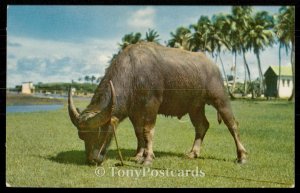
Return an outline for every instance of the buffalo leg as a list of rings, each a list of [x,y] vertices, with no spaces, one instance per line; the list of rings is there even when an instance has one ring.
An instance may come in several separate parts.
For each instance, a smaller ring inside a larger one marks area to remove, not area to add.
[[[135,115],[131,118],[141,125],[143,129],[142,132],[144,140],[144,155],[143,153],[144,160],[143,165],[150,165],[155,157],[153,151],[153,146],[154,128],[158,111],[161,102],[161,98],[159,97],[151,97],[147,100],[140,100],[142,101],[137,100],[135,104],[134,114]],[[138,132],[137,134],[139,139],[140,138],[141,134]],[[150,93],[154,90],[149,90]],[[150,97],[151,95],[150,94],[148,93]],[[140,131],[140,129],[137,130]]]
[[[144,128],[144,132],[145,148],[144,155],[145,159],[143,163],[143,165],[150,165],[155,157],[153,151],[153,141],[154,133],[155,127],[154,129],[154,124],[146,124]]]
[[[195,110],[189,113],[190,118],[193,125],[195,129],[195,139],[191,151],[186,155],[190,158],[194,158],[199,157],[200,153],[201,144],[202,144],[204,137],[209,127],[209,123],[205,115],[204,106],[204,105],[199,109]]]
[[[237,151],[237,159],[238,163],[244,163],[246,160],[246,151],[240,140],[240,138],[238,128],[238,123],[235,119],[233,115],[232,111],[228,102],[219,102],[217,106],[216,107],[222,118],[224,122],[225,123],[234,139],[236,145]]]
[[[144,160],[143,154],[144,156],[145,143],[143,131],[144,130],[143,125],[142,119],[131,119],[131,121],[133,124],[135,130],[135,134],[137,139],[137,148],[135,156],[135,161],[138,163],[142,163]]]
[[[145,144],[145,148],[144,155],[145,159],[143,163],[143,165],[150,165],[152,162],[155,156],[154,157],[153,146],[153,140],[155,128],[155,124],[158,110],[161,102],[160,98],[153,97],[148,101],[147,102],[144,107],[144,114],[143,118],[144,122],[144,128],[143,132]]]
[[[138,163],[142,163],[144,160],[144,156],[143,158],[145,147],[145,143],[143,133],[143,127],[137,127],[139,128],[135,128],[135,132],[137,139],[137,149],[135,157],[135,161]]]

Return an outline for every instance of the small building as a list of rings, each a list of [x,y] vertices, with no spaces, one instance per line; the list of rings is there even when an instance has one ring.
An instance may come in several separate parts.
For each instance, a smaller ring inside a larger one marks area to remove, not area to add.
[[[76,91],[76,88],[71,88],[71,94],[74,95],[75,95]]]
[[[21,92],[24,94],[30,94],[34,93],[34,89],[35,89],[32,82],[23,82],[22,84],[22,88]]]
[[[265,94],[266,97],[275,97],[279,96],[281,98],[287,98],[291,96],[293,88],[293,79],[292,70],[290,66],[281,66],[280,82],[279,80],[278,82],[279,76],[279,66],[270,66],[266,71],[264,74],[266,87]],[[279,94],[279,95],[276,94],[280,93]]]

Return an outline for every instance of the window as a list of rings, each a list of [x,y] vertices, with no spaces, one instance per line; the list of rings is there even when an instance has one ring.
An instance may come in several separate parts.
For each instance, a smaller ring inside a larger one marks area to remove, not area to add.
[[[282,84],[284,88],[285,86],[285,79],[282,79]]]
[[[290,87],[290,79],[288,79],[287,82],[287,87]]]

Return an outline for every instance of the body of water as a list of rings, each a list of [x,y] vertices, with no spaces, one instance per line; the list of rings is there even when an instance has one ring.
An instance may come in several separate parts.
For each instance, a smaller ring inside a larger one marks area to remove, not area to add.
[[[46,111],[50,111],[57,110],[63,107],[63,105],[59,104],[55,105],[18,105],[6,106],[6,113],[10,113],[25,112],[33,112]]]
[[[63,99],[67,99],[68,97],[67,95],[55,94],[48,94],[40,93],[37,93],[33,94],[33,96],[41,98],[50,98]],[[73,96],[74,100],[76,98],[83,100],[91,100],[92,97],[80,96]]]

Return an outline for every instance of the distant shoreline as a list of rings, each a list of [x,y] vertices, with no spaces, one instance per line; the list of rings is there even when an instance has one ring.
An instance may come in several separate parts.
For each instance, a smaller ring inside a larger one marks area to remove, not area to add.
[[[7,106],[14,105],[34,105],[53,104],[66,104],[67,102],[67,96],[58,98],[51,96],[52,95],[46,96],[37,96],[28,94],[16,93],[11,92],[7,92],[6,95],[6,104]],[[87,97],[83,96],[74,96],[74,101],[92,100],[90,96]]]
[[[19,93],[7,93],[6,96],[6,104],[7,106],[14,105],[30,105],[55,104],[64,104],[65,100],[65,99],[47,98],[35,97],[37,96],[23,94]]]

